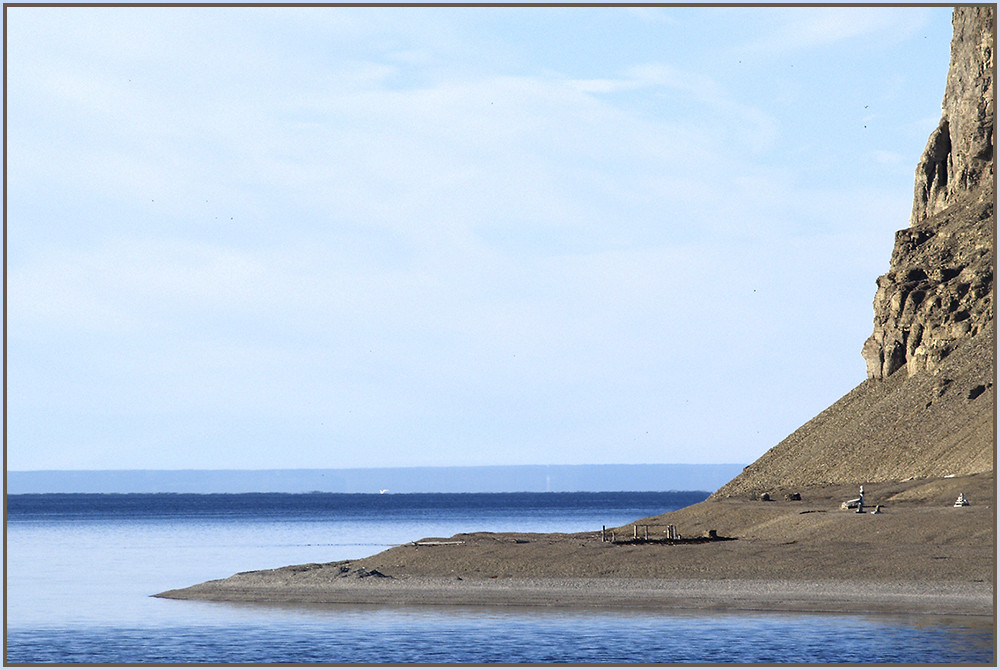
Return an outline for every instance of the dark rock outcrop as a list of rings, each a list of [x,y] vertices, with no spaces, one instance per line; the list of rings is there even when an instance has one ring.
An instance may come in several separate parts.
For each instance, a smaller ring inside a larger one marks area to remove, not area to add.
[[[883,482],[992,472],[994,468],[996,339],[993,296],[995,233],[994,82],[995,6],[956,8],[953,15],[954,34],[941,123],[933,132],[916,171],[915,195],[910,227],[897,232],[889,272],[877,279],[873,335],[862,346],[869,378],[766,453],[713,495],[717,498],[750,495],[763,490],[791,489],[819,484]]]

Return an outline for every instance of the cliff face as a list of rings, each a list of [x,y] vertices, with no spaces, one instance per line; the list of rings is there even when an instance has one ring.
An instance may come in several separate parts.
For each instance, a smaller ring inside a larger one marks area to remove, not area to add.
[[[994,83],[991,70],[994,63],[995,7],[959,7],[954,13],[950,64],[942,107],[943,113],[938,128],[932,133],[916,170],[914,201],[910,222],[911,227],[947,207],[982,184],[992,181],[994,173]]]
[[[995,232],[994,81],[995,7],[961,7],[953,12],[954,33],[941,122],[931,135],[916,171],[913,209],[909,227],[897,233],[888,273],[878,278],[874,307],[874,331],[862,348],[868,379],[747,467],[743,473],[716,492],[715,497],[754,495],[816,484],[874,482],[992,472],[995,431],[995,330],[993,297]]]
[[[914,200],[909,229],[898,231],[889,272],[878,278],[874,307],[876,328],[862,349],[869,378],[884,378],[905,367],[910,376],[921,370],[933,370],[962,339],[978,333],[994,316],[992,285],[993,278],[994,152],[995,88],[993,78],[995,27],[995,7],[965,7],[956,9],[953,17],[954,35],[940,124],[932,133],[916,170]]]

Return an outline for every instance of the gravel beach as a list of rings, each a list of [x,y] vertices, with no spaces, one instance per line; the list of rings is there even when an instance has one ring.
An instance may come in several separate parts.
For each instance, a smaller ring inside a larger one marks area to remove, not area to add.
[[[991,616],[995,609],[995,477],[992,473],[974,476],[866,485],[866,498],[872,505],[863,515],[839,506],[853,495],[853,487],[829,486],[800,491],[798,500],[711,500],[623,527],[580,533],[475,533],[414,541],[364,559],[254,571],[156,595],[167,598],[268,603],[383,605],[439,605],[752,610],[759,611],[887,613]],[[667,542],[664,536],[666,525],[673,525],[688,542]],[[960,492],[975,502],[959,509],[952,505]]]

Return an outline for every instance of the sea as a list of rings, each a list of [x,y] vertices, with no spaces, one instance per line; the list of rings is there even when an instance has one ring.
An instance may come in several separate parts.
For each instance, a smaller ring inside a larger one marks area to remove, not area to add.
[[[675,663],[692,664],[993,664],[993,621],[985,618],[652,611],[508,607],[284,606],[178,601],[151,597],[157,593],[249,570],[365,557],[408,541],[474,531],[570,532],[600,529],[693,504],[708,496],[707,492],[364,494],[324,493],[158,494],[26,494],[6,496],[5,555],[5,664],[326,664],[591,664]]]

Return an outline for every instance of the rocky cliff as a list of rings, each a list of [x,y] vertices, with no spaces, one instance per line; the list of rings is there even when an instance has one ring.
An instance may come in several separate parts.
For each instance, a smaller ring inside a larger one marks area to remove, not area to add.
[[[962,7],[954,10],[954,36],[940,123],[932,133],[916,170],[914,200],[909,229],[898,231],[889,272],[878,279],[874,304],[876,328],[862,349],[870,378],[884,378],[905,367],[910,376],[921,370],[933,370],[961,340],[980,331],[993,317],[993,226],[995,195],[994,149],[995,91],[993,78],[995,27],[995,7]]]
[[[715,497],[753,495],[821,483],[872,482],[979,473],[994,470],[995,414],[995,330],[993,297],[995,232],[994,81],[995,7],[961,7],[954,10],[951,58],[939,126],[933,131],[917,167],[910,227],[897,232],[889,272],[878,278],[874,306],[874,331],[862,348],[869,379],[769,451],[716,493]]]
[[[932,133],[916,170],[914,201],[910,222],[913,226],[962,199],[979,186],[991,181],[994,175],[994,144],[995,92],[993,76],[995,31],[995,7],[960,7],[953,14],[953,35],[950,64],[942,107],[942,118],[937,128]]]

